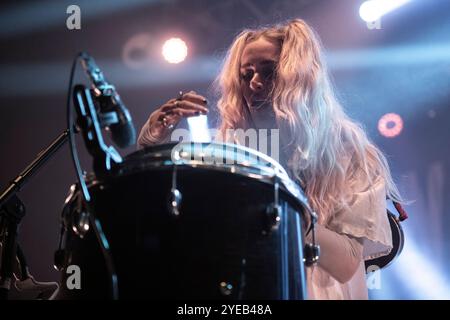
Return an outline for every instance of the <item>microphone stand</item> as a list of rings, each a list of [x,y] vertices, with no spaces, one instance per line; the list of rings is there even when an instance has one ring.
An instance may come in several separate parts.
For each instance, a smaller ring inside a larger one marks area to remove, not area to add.
[[[3,237],[3,246],[1,252],[0,277],[0,300],[7,300],[13,279],[15,258],[17,253],[21,267],[22,273],[21,280],[29,279],[25,258],[20,249],[17,242],[17,237],[18,227],[26,212],[25,206],[19,198],[17,194],[31,177],[65,144],[69,139],[69,129],[65,129],[47,148],[38,153],[37,158],[32,161],[20,174],[11,181],[9,185],[0,195],[0,241]],[[100,119],[97,119],[97,113],[93,105],[90,91],[83,86],[77,85],[74,91],[74,100],[76,109],[78,116],[78,124],[82,132],[88,150],[94,158],[94,171],[97,175],[101,176],[108,172],[115,163],[119,163],[123,160],[114,148],[105,144],[102,137],[100,130],[112,121],[100,113]],[[78,132],[75,126],[74,131]]]
[[[21,266],[21,281],[30,278],[24,255],[17,242],[17,235],[18,227],[26,212],[24,204],[17,195],[25,184],[53,155],[62,145],[70,139],[70,132],[67,128],[45,149],[40,152],[35,160],[30,164],[15,178],[11,181],[9,185],[0,195],[0,241],[4,240],[1,249],[0,280],[0,300],[7,300],[13,279],[14,273],[14,265],[16,254]],[[106,144],[103,139],[101,129],[117,123],[121,114],[117,112],[98,112],[94,105],[94,100],[101,103],[104,96],[113,87],[107,86],[103,88],[106,92],[101,92],[92,97],[90,90],[82,85],[76,85],[72,96],[77,114],[77,125],[82,133],[87,149],[94,159],[94,171],[97,176],[104,176],[111,172],[114,165],[122,162],[122,158],[115,148]],[[101,247],[108,263],[112,281],[113,297],[117,297],[117,281],[109,249]],[[95,84],[105,85],[102,73],[92,60],[88,67],[93,69],[89,74]],[[99,238],[102,234],[97,229],[96,233]],[[78,132],[77,128],[73,127],[74,132]]]
[[[25,215],[26,211],[24,204],[19,198],[17,194],[31,177],[60,149],[69,138],[69,129],[67,129],[62,133],[46,148],[40,152],[35,160],[30,164],[15,178],[11,181],[9,186],[0,194],[0,234],[4,238],[2,252],[0,271],[0,300],[7,300],[13,277],[14,262],[18,250],[21,251],[17,241],[17,234],[18,226]],[[26,262],[22,253],[18,255],[21,266],[22,281],[30,276],[27,270]]]

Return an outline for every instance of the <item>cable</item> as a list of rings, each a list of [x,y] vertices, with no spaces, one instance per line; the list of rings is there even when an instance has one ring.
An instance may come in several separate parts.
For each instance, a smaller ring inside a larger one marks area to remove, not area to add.
[[[67,108],[66,112],[67,118],[67,126],[69,133],[69,142],[71,153],[72,160],[76,171],[78,181],[80,185],[83,195],[84,199],[89,202],[91,198],[88,189],[84,180],[83,175],[81,168],[75,141],[73,121],[73,117],[71,105],[72,90],[75,71],[79,58],[82,57],[83,53],[78,53],[74,60],[72,64],[70,75],[69,85],[67,97]]]
[[[72,88],[73,86],[73,81],[77,64],[80,58],[85,56],[85,52],[79,52],[73,61],[71,68],[68,91],[67,98],[66,112],[67,118],[67,126],[69,134],[69,141],[71,156],[84,199],[88,208],[89,215],[91,216],[91,223],[102,251],[111,281],[111,288],[112,298],[117,301],[118,297],[118,286],[117,275],[115,271],[115,268],[109,244],[101,226],[100,222],[95,216],[93,210],[90,210],[90,203],[91,197],[83,176],[76,146],[75,136],[74,133],[75,127],[73,123],[73,117],[71,105],[71,99],[73,92]]]

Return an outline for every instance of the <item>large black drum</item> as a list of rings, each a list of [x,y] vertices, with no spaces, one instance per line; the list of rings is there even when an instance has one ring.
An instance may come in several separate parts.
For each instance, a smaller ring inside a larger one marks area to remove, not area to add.
[[[248,148],[230,144],[180,143],[153,146],[129,155],[105,177],[92,179],[89,184],[89,191],[92,197],[89,220],[86,207],[79,191],[72,192],[66,203],[63,220],[66,231],[64,237],[65,263],[58,299],[138,298],[153,299],[306,299],[305,268],[303,258],[304,236],[310,210],[301,189],[291,181],[282,167],[269,157]],[[81,276],[81,289],[66,287],[71,274],[66,272],[69,265],[78,265]]]

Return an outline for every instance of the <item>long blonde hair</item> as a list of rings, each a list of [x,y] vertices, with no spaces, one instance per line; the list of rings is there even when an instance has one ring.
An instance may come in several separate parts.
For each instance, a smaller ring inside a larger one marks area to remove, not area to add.
[[[281,50],[271,97],[276,118],[280,128],[281,136],[289,138],[289,142],[285,144],[289,154],[289,170],[303,187],[313,209],[317,211],[321,221],[326,221],[334,212],[348,206],[352,191],[351,178],[364,179],[368,186],[379,178],[383,178],[386,184],[386,195],[397,201],[401,201],[398,190],[392,179],[386,158],[382,153],[368,138],[361,126],[347,116],[335,96],[322,55],[321,44],[314,31],[301,19],[296,19],[284,24],[252,30],[244,30],[235,39],[228,51],[222,70],[217,79],[220,95],[218,107],[221,118],[219,133],[224,138],[228,129],[244,128],[248,127],[240,79],[240,60],[246,44],[261,37],[279,46]]]

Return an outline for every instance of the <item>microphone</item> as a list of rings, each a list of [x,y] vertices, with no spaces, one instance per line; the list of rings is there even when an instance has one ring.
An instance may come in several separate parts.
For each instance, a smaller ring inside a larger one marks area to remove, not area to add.
[[[91,81],[93,86],[94,95],[100,106],[99,117],[101,125],[110,129],[113,140],[121,149],[134,144],[136,140],[136,133],[130,113],[123,103],[114,86],[107,82],[102,72],[91,56],[86,53],[81,54],[83,68]]]

